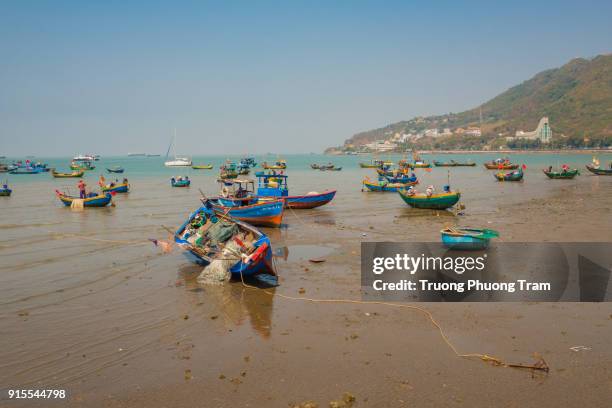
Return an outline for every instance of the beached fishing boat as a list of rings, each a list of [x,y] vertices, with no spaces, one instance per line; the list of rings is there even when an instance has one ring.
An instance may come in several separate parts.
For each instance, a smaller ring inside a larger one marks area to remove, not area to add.
[[[192,165],[192,169],[201,170],[209,170],[213,169],[213,165],[209,164],[207,165]]]
[[[260,275],[265,275],[265,282],[276,284],[276,273],[272,259],[272,248],[269,238],[263,233],[249,224],[228,216],[220,215],[205,204],[191,214],[175,233],[174,240],[184,250],[186,255],[190,260],[202,265],[207,266],[214,262],[218,264],[222,263],[221,267],[225,266],[232,277],[237,278]]]
[[[551,166],[549,169],[544,169],[542,170],[545,175],[551,179],[572,179],[577,175],[579,175],[579,170],[577,169],[563,169],[560,171],[553,171]]]
[[[106,169],[108,173],[122,173],[124,172],[124,168],[119,166],[114,166]]]
[[[273,164],[268,164],[267,162],[263,162],[261,166],[265,169],[267,169],[275,170],[282,169],[280,170],[288,168],[285,160],[280,160]]]
[[[310,192],[304,195],[288,195],[287,175],[266,174],[261,171],[255,174],[258,178],[258,184],[257,195],[260,200],[269,200],[282,199],[285,203],[285,207],[293,209],[310,209],[322,206],[333,200],[337,190],[326,190],[322,193],[316,192]]]
[[[473,167],[471,166],[476,166],[476,162],[456,162],[455,160],[451,160],[447,162],[443,162],[437,161],[433,161],[434,166],[439,167],[455,167],[468,166]]]
[[[254,181],[250,179],[237,179],[233,180],[223,180],[219,182],[222,186],[219,197],[211,199],[204,197],[201,202],[211,204],[215,210],[229,215],[240,220],[256,226],[277,227],[281,227],[283,212],[285,207],[282,199],[275,200],[265,199],[261,199],[256,195]]]
[[[73,202],[76,200],[81,200],[83,207],[104,207],[111,203],[112,199],[112,194],[107,192],[107,193],[98,194],[92,193],[86,198],[80,199],[80,197],[70,196],[57,190],[56,191],[56,195],[65,206],[72,206]]]
[[[5,182],[0,189],[0,196],[10,196],[12,192],[8,185],[8,182]]]
[[[592,165],[586,165],[587,170],[594,174],[599,175],[612,175],[612,167],[608,169],[600,168],[601,167],[596,167]]]
[[[478,229],[454,227],[447,227],[440,231],[441,235],[442,243],[448,248],[456,250],[479,250],[486,249],[489,245],[490,239],[500,236],[498,232],[490,229]]]
[[[393,183],[383,180],[373,181],[366,177],[362,182],[362,191],[364,191],[364,187],[367,191],[376,192],[396,192],[402,189],[418,184],[418,181],[405,183]]]
[[[221,200],[209,199],[210,200],[203,199],[204,204],[207,200],[213,209],[218,213],[228,215],[239,220],[255,226],[270,227],[280,227],[282,223],[282,219],[284,210],[284,204],[283,200],[257,202],[252,204],[225,206]],[[242,202],[235,199],[234,204]]]
[[[175,179],[174,176],[171,180],[171,186],[174,187],[189,187],[190,185],[190,181],[188,177],[180,177]]]
[[[112,183],[101,188],[103,192],[118,193],[128,193],[129,191],[129,184],[128,182],[124,182],[119,184]]]
[[[522,169],[518,168],[520,169],[508,173],[500,172],[495,174],[494,177],[499,181],[510,181],[517,182],[522,180],[524,175]]]
[[[83,170],[70,172],[71,173],[66,173],[56,172],[54,169],[52,172],[52,176],[55,178],[78,178],[83,176],[84,175],[84,171]]]
[[[459,200],[461,195],[459,192],[446,191],[440,194],[415,193],[413,189],[403,189],[398,191],[399,195],[405,203],[414,208],[425,209],[436,209],[440,210],[449,208],[456,204]]]

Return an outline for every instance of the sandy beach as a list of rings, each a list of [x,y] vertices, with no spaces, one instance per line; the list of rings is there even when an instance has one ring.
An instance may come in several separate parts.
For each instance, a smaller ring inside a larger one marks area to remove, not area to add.
[[[169,196],[161,192],[144,202],[143,195],[152,181],[144,180],[112,209],[78,213],[46,203],[30,203],[25,209],[7,208],[2,227],[6,237],[0,248],[5,264],[0,268],[4,290],[0,316],[2,337],[0,381],[10,387],[67,389],[69,407],[163,407],[186,406],[225,407],[291,407],[311,401],[324,408],[347,393],[354,397],[353,406],[548,406],[569,405],[606,406],[612,386],[611,353],[608,346],[612,338],[612,311],[607,303],[418,303],[432,313],[459,352],[489,354],[508,362],[532,363],[536,352],[551,366],[549,374],[495,366],[479,360],[456,357],[432,323],[420,311],[365,304],[320,303],[279,297],[360,300],[360,245],[362,241],[439,241],[439,230],[446,224],[484,225],[501,231],[503,242],[610,242],[612,188],[609,178],[586,175],[569,182],[540,179],[545,176],[535,169],[528,175],[536,186],[555,185],[548,190],[526,194],[530,179],[521,186],[493,182],[485,169],[466,169],[490,182],[484,192],[496,193],[487,201],[466,199],[465,215],[456,217],[445,211],[411,210],[393,196],[359,192],[354,182],[370,171],[357,169],[338,176],[339,194],[329,207],[286,213],[284,229],[264,229],[273,242],[281,286],[268,291],[247,288],[240,281],[220,286],[200,286],[195,279],[202,268],[185,260],[178,249],[163,255],[145,238],[168,236],[161,225],[176,226],[196,204],[197,190]],[[67,402],[2,400],[4,406],[59,406]],[[306,170],[294,174],[294,188],[304,189]],[[9,214],[24,210],[31,214],[28,226]],[[326,259],[317,265],[307,261],[313,257]],[[36,182],[23,190],[39,191]],[[196,177],[195,183],[214,188]],[[571,351],[574,346],[587,347],[581,351]]]

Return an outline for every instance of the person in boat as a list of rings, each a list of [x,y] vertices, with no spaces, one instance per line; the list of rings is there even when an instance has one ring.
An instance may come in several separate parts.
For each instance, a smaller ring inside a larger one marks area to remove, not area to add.
[[[189,177],[187,176],[185,176],[185,181],[188,181],[189,179]]]
[[[426,190],[426,193],[427,197],[431,197],[434,194],[435,190],[434,186],[433,185],[429,185]]]
[[[449,193],[451,192],[450,187],[450,185],[444,185],[443,189],[444,193]]]
[[[85,200],[86,196],[86,186],[85,182],[81,179],[77,184],[77,188],[79,189],[80,198]]]
[[[173,183],[173,185],[176,181],[175,177],[172,177],[171,179],[171,183]]]
[[[122,184],[123,183],[124,184],[128,184],[128,179],[127,178],[123,178]]]
[[[410,186],[409,186],[407,190],[407,194],[410,196],[414,196],[416,193],[416,189],[414,187]]]
[[[548,173],[552,172],[553,168],[553,167],[551,164],[548,168],[547,172],[550,172]]]

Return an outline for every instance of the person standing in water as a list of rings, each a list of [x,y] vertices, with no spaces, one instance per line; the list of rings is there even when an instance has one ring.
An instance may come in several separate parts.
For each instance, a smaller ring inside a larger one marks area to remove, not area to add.
[[[85,199],[86,197],[86,185],[85,183],[82,179],[78,182],[77,187],[79,190],[81,199]]]

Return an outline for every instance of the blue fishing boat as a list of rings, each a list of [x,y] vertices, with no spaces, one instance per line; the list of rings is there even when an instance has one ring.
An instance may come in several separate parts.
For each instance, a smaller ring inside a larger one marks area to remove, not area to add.
[[[304,195],[289,195],[288,184],[288,175],[280,174],[257,172],[256,175],[258,178],[258,183],[257,196],[261,199],[274,200],[279,198],[283,200],[287,208],[298,209],[312,209],[329,203],[335,196],[337,190],[326,190],[322,193],[316,192],[310,192]]]
[[[239,220],[255,226],[272,227],[281,227],[284,208],[284,204],[283,200],[268,201],[256,202],[252,204],[247,204],[237,205],[238,201],[233,201],[231,206],[225,206],[221,200],[209,199],[208,202],[215,211],[221,214],[225,214]],[[206,204],[206,199],[202,201]]]
[[[205,204],[190,215],[174,234],[174,240],[184,250],[187,257],[192,261],[205,266],[216,260],[229,261],[236,259],[229,267],[229,272],[236,278],[265,274],[268,279],[267,282],[277,282],[276,273],[272,260],[272,250],[269,238],[263,233],[249,224],[228,216],[219,214]],[[229,247],[235,248],[230,251]],[[231,259],[231,254],[235,255]]]
[[[442,242],[447,248],[459,250],[481,250],[488,247],[490,239],[500,236],[498,232],[493,230],[487,229],[459,228],[460,227],[448,227],[440,231]]]
[[[115,166],[113,167],[107,168],[107,172],[110,173],[122,173],[124,172],[124,168],[119,166]]]
[[[171,180],[171,186],[174,187],[189,187],[190,185],[190,181],[188,177],[187,176],[183,177],[185,178],[181,177],[175,179],[174,176]]]
[[[125,181],[119,184],[112,183],[102,188],[103,193],[104,192],[115,193],[128,193],[129,191],[129,182]]]
[[[16,167],[8,171],[9,174],[19,175],[23,175],[40,174],[46,171],[44,168],[36,167]]]
[[[111,203],[112,199],[112,194],[107,192],[99,194],[92,193],[87,197],[83,199],[79,197],[74,196],[70,196],[64,193],[60,192],[56,190],[56,195],[65,206],[71,206],[75,200],[82,200],[83,204],[83,207],[104,207]]]

